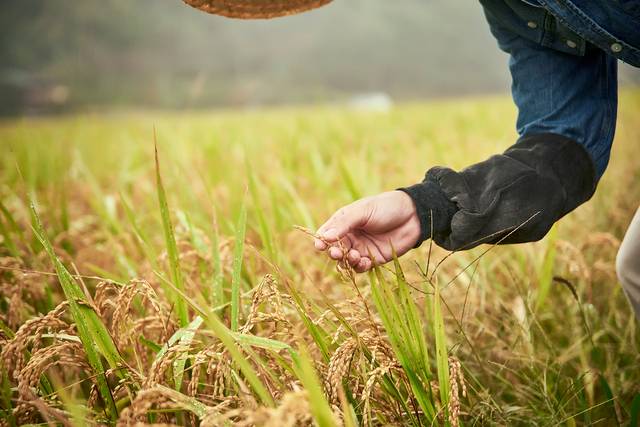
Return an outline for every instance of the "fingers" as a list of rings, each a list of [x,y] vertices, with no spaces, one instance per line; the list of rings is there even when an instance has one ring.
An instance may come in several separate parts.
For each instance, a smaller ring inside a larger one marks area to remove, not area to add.
[[[339,265],[343,267],[347,264],[357,273],[363,273],[370,270],[374,266],[370,258],[361,256],[358,252],[357,258],[350,255],[346,258],[346,263],[344,260],[338,261]]]
[[[352,248],[352,241],[348,238],[343,238],[338,242],[330,246],[327,252],[332,259],[337,260],[343,260],[347,256],[349,252]]]
[[[373,264],[371,260],[368,256],[362,256],[358,250],[354,249],[350,249],[346,250],[347,253],[345,257],[343,250],[337,246],[329,246],[327,252],[329,257],[343,265],[348,263],[357,273],[363,273],[370,270],[372,268]]]
[[[373,266],[373,262],[371,260],[368,256],[362,256],[360,252],[355,249],[349,250],[346,257],[342,257],[342,252],[338,251],[333,252],[332,250],[339,248],[331,247],[329,250],[329,254],[332,259],[338,260],[343,267],[346,262],[358,273],[363,273],[370,270]]]
[[[357,264],[353,266],[354,270],[359,273],[363,273],[371,269],[372,268],[372,264],[371,260],[367,257],[361,257]]]
[[[351,266],[357,272],[364,272],[369,270],[372,266],[371,258],[363,256],[363,252],[355,249],[349,233],[365,225],[370,215],[370,204],[366,203],[361,200],[344,207],[333,214],[329,220],[319,228],[317,232],[318,238],[314,238],[314,246],[317,251],[327,251],[328,256],[332,259]]]
[[[328,221],[319,228],[318,235],[326,241],[331,242],[337,241],[344,237],[350,231],[363,225],[366,221],[369,215],[368,208],[368,204],[360,202],[355,202],[338,210]]]
[[[343,251],[339,248],[336,246],[331,246],[328,251],[329,257],[335,260],[341,260],[343,257]]]
[[[324,246],[328,247],[327,252],[330,258],[334,260],[338,261],[344,264],[348,264],[354,268],[360,263],[362,256],[360,252],[352,247],[352,243],[349,238],[345,238],[340,241],[340,245]]]
[[[350,265],[354,267],[360,262],[361,258],[360,252],[354,249],[350,249],[347,254],[347,261]]]
[[[323,251],[327,249],[328,245],[326,243],[321,240],[317,238],[314,238],[314,245],[315,249],[319,251]]]

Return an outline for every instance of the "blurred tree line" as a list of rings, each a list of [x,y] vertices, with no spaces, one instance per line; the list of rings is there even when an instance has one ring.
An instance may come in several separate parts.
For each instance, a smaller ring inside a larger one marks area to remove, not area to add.
[[[195,108],[217,106],[254,106],[263,104],[338,101],[360,93],[383,92],[398,100],[507,90],[509,83],[505,55],[498,51],[485,23],[479,3],[467,0],[432,1],[336,0],[325,8],[302,15],[267,21],[237,21],[204,14],[174,0],[0,0],[0,114],[32,113],[103,107],[129,107]],[[625,70],[626,79],[637,79],[638,74]]]

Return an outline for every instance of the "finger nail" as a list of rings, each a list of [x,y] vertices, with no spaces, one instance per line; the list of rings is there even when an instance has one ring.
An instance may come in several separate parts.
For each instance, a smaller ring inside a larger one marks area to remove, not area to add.
[[[326,249],[326,244],[320,240],[318,239],[314,239],[314,245],[317,250],[322,250]]]
[[[326,238],[324,239],[332,240],[337,238],[337,232],[334,228],[330,228],[322,233],[322,237]]]
[[[331,247],[333,248],[330,248],[329,253],[330,257],[337,260],[342,258],[342,252],[339,248],[335,247]]]

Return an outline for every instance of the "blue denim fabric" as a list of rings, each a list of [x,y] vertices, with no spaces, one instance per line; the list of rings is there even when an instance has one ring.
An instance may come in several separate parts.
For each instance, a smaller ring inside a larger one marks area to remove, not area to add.
[[[640,67],[640,0],[480,0],[484,7],[515,31],[520,33],[527,28],[527,24],[531,22],[538,24],[535,28],[529,27],[529,31],[525,31],[524,37],[536,36],[540,39],[543,35],[552,39],[542,41],[544,45],[573,53],[580,51],[584,53],[583,48],[585,40],[615,57],[636,67]],[[572,47],[568,50],[562,45],[569,40],[579,43],[578,49]]]
[[[543,7],[553,14],[558,21],[585,39],[623,61],[640,68],[640,0],[520,0],[530,5]]]
[[[481,0],[488,22],[500,48],[510,54],[509,65],[513,80],[512,91],[514,100],[519,110],[517,129],[521,136],[542,133],[555,133],[571,138],[586,148],[595,165],[598,178],[603,174],[607,166],[615,129],[617,105],[617,62],[612,52],[603,50],[600,44],[619,43],[623,51],[615,53],[635,54],[628,44],[636,41],[632,34],[624,40],[618,38],[609,40],[600,32],[601,39],[583,37],[591,34],[581,21],[574,20],[567,24],[568,15],[555,15],[551,8],[551,2],[557,7],[562,1],[538,0]],[[622,28],[633,22],[633,11],[640,18],[640,0],[594,1],[584,3],[601,4],[600,11],[616,6],[629,14],[606,14],[608,20],[600,19],[601,23]],[[625,22],[610,21],[615,15]],[[636,31],[640,36],[640,25]]]
[[[591,43],[615,57],[636,67],[640,67],[640,0],[536,0],[541,5],[550,11],[558,20]]]

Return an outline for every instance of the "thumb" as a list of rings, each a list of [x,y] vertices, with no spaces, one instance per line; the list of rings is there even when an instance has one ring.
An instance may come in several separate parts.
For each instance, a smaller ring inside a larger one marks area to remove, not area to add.
[[[324,239],[330,242],[334,242],[343,238],[346,234],[355,229],[364,225],[369,217],[369,210],[366,204],[357,202],[340,209],[323,225],[318,229],[318,234]]]

